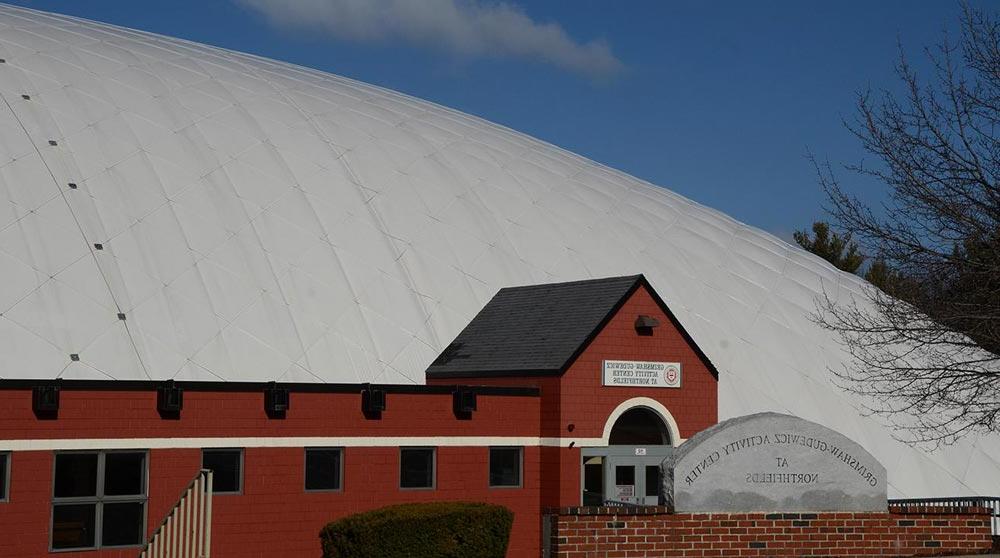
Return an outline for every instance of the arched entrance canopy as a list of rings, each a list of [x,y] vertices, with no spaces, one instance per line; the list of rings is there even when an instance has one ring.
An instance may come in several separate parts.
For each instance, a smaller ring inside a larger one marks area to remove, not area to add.
[[[650,445],[670,445],[670,437],[665,424],[653,411],[643,407],[635,407],[628,410],[619,417],[612,427],[609,438],[609,445],[645,446]]]
[[[623,402],[610,413],[604,427],[602,438],[604,445],[678,445],[683,442],[676,422],[669,410],[656,400],[646,397],[636,397]],[[641,436],[650,441],[645,441],[633,443],[629,440]]]
[[[646,397],[636,397],[623,402],[612,411],[605,424],[602,438],[603,446],[594,446],[582,448],[581,480],[582,490],[581,500],[584,505],[603,505],[608,502],[649,505],[656,505],[659,501],[660,487],[662,483],[660,467],[663,460],[674,451],[674,447],[682,442],[677,424],[669,411],[659,401]]]

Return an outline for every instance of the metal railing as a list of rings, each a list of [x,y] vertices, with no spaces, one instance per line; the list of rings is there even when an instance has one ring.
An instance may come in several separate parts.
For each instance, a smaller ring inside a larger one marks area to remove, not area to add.
[[[211,558],[211,544],[213,471],[202,469],[188,485],[179,500],[150,538],[138,558]]]
[[[973,497],[953,497],[929,498],[889,499],[889,506],[910,507],[981,507],[991,509],[991,523],[993,535],[1000,535],[1000,497],[980,496]]]
[[[634,507],[639,506],[642,504],[635,503],[631,503],[622,501],[614,500],[604,500],[602,506],[607,507]]]
[[[996,536],[1000,536],[1000,497],[980,496],[973,497],[952,497],[930,498],[888,499],[889,506],[906,507],[980,507],[990,509],[992,533]],[[611,500],[604,500],[602,505],[606,507],[631,507],[642,506],[640,504]]]

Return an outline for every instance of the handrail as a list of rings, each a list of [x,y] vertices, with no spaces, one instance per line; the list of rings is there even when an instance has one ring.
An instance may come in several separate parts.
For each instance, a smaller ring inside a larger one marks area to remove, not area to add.
[[[969,496],[964,497],[916,498],[892,499],[888,500],[888,506],[893,507],[982,507],[990,510],[992,533],[996,536],[1000,536],[1000,497],[992,496]],[[641,504],[612,500],[604,500],[602,506],[609,507],[632,507],[641,506]]]
[[[148,540],[139,554],[139,558],[211,558],[211,532],[213,477],[213,470],[202,469],[188,484],[181,496]]]
[[[1000,535],[1000,497],[992,496],[968,496],[964,497],[918,498],[889,499],[889,506],[906,507],[981,507],[991,509],[991,525],[993,535]]]

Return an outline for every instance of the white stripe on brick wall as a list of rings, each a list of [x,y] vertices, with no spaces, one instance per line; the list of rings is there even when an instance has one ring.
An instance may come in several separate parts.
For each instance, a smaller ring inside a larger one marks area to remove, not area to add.
[[[219,447],[261,448],[266,447],[388,447],[411,446],[463,447],[486,446],[518,446],[577,447],[600,446],[607,445],[602,438],[568,438],[522,437],[441,436],[437,437],[219,437],[197,438],[190,437],[174,438],[46,439],[0,440],[0,451],[37,451],[103,449],[193,449]]]

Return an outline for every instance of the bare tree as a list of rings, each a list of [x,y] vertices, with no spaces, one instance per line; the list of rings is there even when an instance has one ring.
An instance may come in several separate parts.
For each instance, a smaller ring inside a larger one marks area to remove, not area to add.
[[[824,300],[817,315],[821,324],[835,332],[855,360],[837,373],[843,388],[868,396],[870,411],[888,416],[903,440],[915,443],[950,443],[967,433],[999,430],[1000,422],[1000,188],[1000,24],[993,15],[963,6],[962,35],[957,46],[946,39],[925,51],[934,69],[928,81],[921,80],[902,54],[896,68],[904,94],[862,92],[858,97],[856,119],[846,124],[879,164],[848,166],[850,170],[885,184],[889,200],[876,210],[843,190],[828,164],[816,166],[829,200],[829,210],[841,229],[860,242],[865,253],[876,255],[866,277],[879,288],[866,287],[863,300],[844,301]]]

